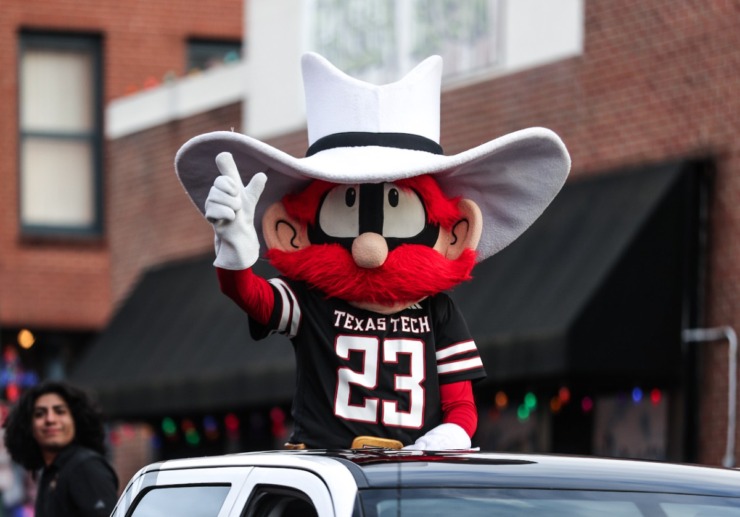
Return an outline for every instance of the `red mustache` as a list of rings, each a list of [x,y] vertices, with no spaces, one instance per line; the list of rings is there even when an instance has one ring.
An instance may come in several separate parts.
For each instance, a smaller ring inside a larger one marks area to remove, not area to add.
[[[475,264],[476,252],[467,248],[457,259],[449,260],[432,248],[421,245],[401,245],[390,252],[384,264],[378,268],[366,269],[356,265],[350,253],[338,244],[312,245],[298,251],[288,252],[272,249],[268,251],[267,256],[273,266],[285,276],[292,279],[303,281],[325,293],[329,297],[335,297],[350,302],[369,302],[389,306],[402,302],[413,302],[449,289],[471,278],[470,274]]]

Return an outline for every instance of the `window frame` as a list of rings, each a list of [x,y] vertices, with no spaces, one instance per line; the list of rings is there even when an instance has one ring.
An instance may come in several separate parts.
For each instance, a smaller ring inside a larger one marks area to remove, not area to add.
[[[65,237],[101,238],[104,226],[103,199],[103,115],[104,97],[103,72],[103,40],[99,34],[70,32],[53,32],[21,30],[19,36],[17,67],[18,87],[16,98],[18,109],[17,113],[18,157],[17,168],[18,188],[17,192],[19,229],[22,237],[40,237],[44,238]],[[23,145],[28,138],[46,138],[54,140],[83,142],[90,145],[91,172],[92,220],[88,225],[60,225],[27,223],[23,219],[24,158]],[[78,51],[89,54],[92,63],[91,92],[92,128],[88,131],[73,132],[29,130],[23,127],[22,98],[24,92],[22,71],[25,53],[34,49],[45,49]]]
[[[208,47],[212,47],[213,49],[220,48],[224,50],[230,47],[238,47],[238,55],[240,60],[243,59],[244,47],[244,41],[237,39],[223,39],[199,37],[189,37],[186,41],[186,59],[185,68],[188,73],[195,70],[202,71],[210,68],[206,66],[196,66],[193,59],[193,51],[203,50]],[[222,58],[220,63],[225,65],[226,61]]]
[[[282,485],[259,484],[255,486],[240,516],[241,517],[261,517],[267,515],[271,515],[276,509],[280,502],[287,502],[299,500],[312,507],[315,514],[318,515],[318,510],[316,506],[309,495],[298,489]]]
[[[312,505],[319,516],[334,515],[335,511],[332,497],[325,482],[318,474],[297,468],[289,467],[270,467],[258,466],[252,471],[247,479],[241,492],[246,496],[243,501],[238,501],[234,506],[243,505],[243,509],[239,515],[243,517],[251,517],[259,507],[255,508],[259,503],[260,495],[268,494],[277,495],[287,495],[294,498],[301,498]]]
[[[194,490],[206,488],[221,488],[226,489],[226,493],[222,501],[219,510],[219,514],[223,513],[224,509],[228,510],[226,503],[233,488],[232,484],[223,482],[221,483],[198,483],[188,484],[166,485],[153,485],[146,488],[140,492],[134,502],[128,510],[127,515],[131,517],[136,517],[142,506],[149,495],[155,492],[161,493],[170,490],[179,490],[183,489]]]
[[[254,467],[234,467],[223,465],[218,467],[167,469],[162,469],[143,473],[139,472],[139,477],[131,480],[121,496],[117,505],[113,512],[111,517],[131,517],[141,499],[151,490],[162,488],[174,488],[206,486],[220,486],[229,485],[230,489],[218,515],[220,517],[226,517],[232,514],[233,508],[243,505],[246,497],[243,491],[245,483]]]
[[[504,33],[505,29],[504,0],[479,0],[484,6],[488,19],[483,23],[488,29],[488,34],[478,40],[487,42],[486,47],[491,53],[483,63],[465,63],[471,57],[456,59],[454,28],[440,38],[441,49],[428,45],[428,35],[440,33],[433,25],[426,25],[427,20],[416,15],[423,7],[423,3],[435,0],[386,0],[387,5],[377,5],[355,1],[357,5],[373,5],[378,15],[391,22],[385,29],[386,33],[367,31],[363,34],[351,28],[344,30],[329,30],[321,25],[326,23],[327,27],[347,27],[345,18],[360,19],[352,5],[338,0],[305,0],[304,7],[305,31],[309,45],[339,68],[353,77],[373,83],[382,84],[393,82],[430,55],[439,54],[444,58],[446,66],[443,72],[443,81],[458,81],[498,71],[504,66]],[[343,4],[344,12],[331,5],[321,5],[322,2]],[[465,3],[465,9],[476,11],[476,6]],[[372,44],[373,41],[391,42],[386,45]],[[326,12],[341,13],[326,17]],[[364,45],[364,51],[353,52]],[[450,22],[446,20],[442,25],[448,26]],[[474,46],[462,45],[471,50]],[[361,42],[354,45],[353,40]]]

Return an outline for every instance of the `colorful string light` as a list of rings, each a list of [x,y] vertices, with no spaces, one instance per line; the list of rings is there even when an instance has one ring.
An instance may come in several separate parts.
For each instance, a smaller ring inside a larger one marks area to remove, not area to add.
[[[162,421],[161,426],[163,433],[168,437],[172,437],[176,434],[177,430],[177,426],[173,419],[169,417],[165,417]]]
[[[169,440],[177,440],[179,430],[186,443],[196,448],[204,439],[215,441],[220,439],[222,431],[231,439],[239,436],[241,425],[240,418],[232,412],[225,415],[222,423],[211,415],[202,417],[200,433],[192,418],[183,418],[177,423],[172,417],[165,417],[161,422],[162,435]],[[516,416],[522,422],[526,421],[539,410],[541,400],[547,401],[541,406],[553,414],[561,413],[574,397],[568,386],[561,386],[552,396],[532,391],[525,392],[518,404],[511,406],[516,408]],[[643,391],[642,387],[636,386],[631,389],[617,392],[619,402],[639,404],[648,400],[656,407],[663,401],[664,395],[662,389],[654,388]],[[275,406],[268,411],[270,433],[274,436],[280,436],[286,433],[288,416],[282,408]],[[497,418],[501,411],[512,405],[512,396],[502,389],[495,393],[490,415]],[[596,402],[592,395],[579,395],[580,409],[584,414],[594,411]],[[155,432],[151,438],[154,448],[161,448],[161,439]],[[7,379],[7,371],[0,370],[0,383]],[[259,413],[251,413],[251,419],[265,418]],[[12,384],[6,384],[6,390],[12,389]],[[116,439],[121,438],[120,433],[112,438]],[[36,380],[34,377],[28,380]]]

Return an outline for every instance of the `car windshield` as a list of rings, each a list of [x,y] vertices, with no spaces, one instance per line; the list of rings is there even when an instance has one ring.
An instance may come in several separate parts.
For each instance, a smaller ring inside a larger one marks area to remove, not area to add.
[[[365,517],[427,517],[434,515],[516,517],[523,516],[573,517],[740,517],[740,498],[635,492],[523,489],[435,489],[383,489],[363,490],[360,495]]]

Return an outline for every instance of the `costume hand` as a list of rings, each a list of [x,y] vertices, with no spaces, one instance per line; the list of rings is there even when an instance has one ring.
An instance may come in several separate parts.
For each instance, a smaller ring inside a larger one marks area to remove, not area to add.
[[[254,224],[254,216],[255,208],[264,188],[267,179],[265,173],[257,173],[245,188],[231,153],[223,152],[216,157],[216,164],[221,175],[215,179],[205,203],[205,217],[214,226],[216,259],[214,265],[223,269],[242,270],[251,267],[259,257],[259,243]]]
[[[449,423],[444,423],[434,428],[421,437],[417,439],[415,443],[404,447],[403,450],[425,450],[429,451],[459,449],[468,449],[472,446],[470,438],[463,428],[455,424]]]

